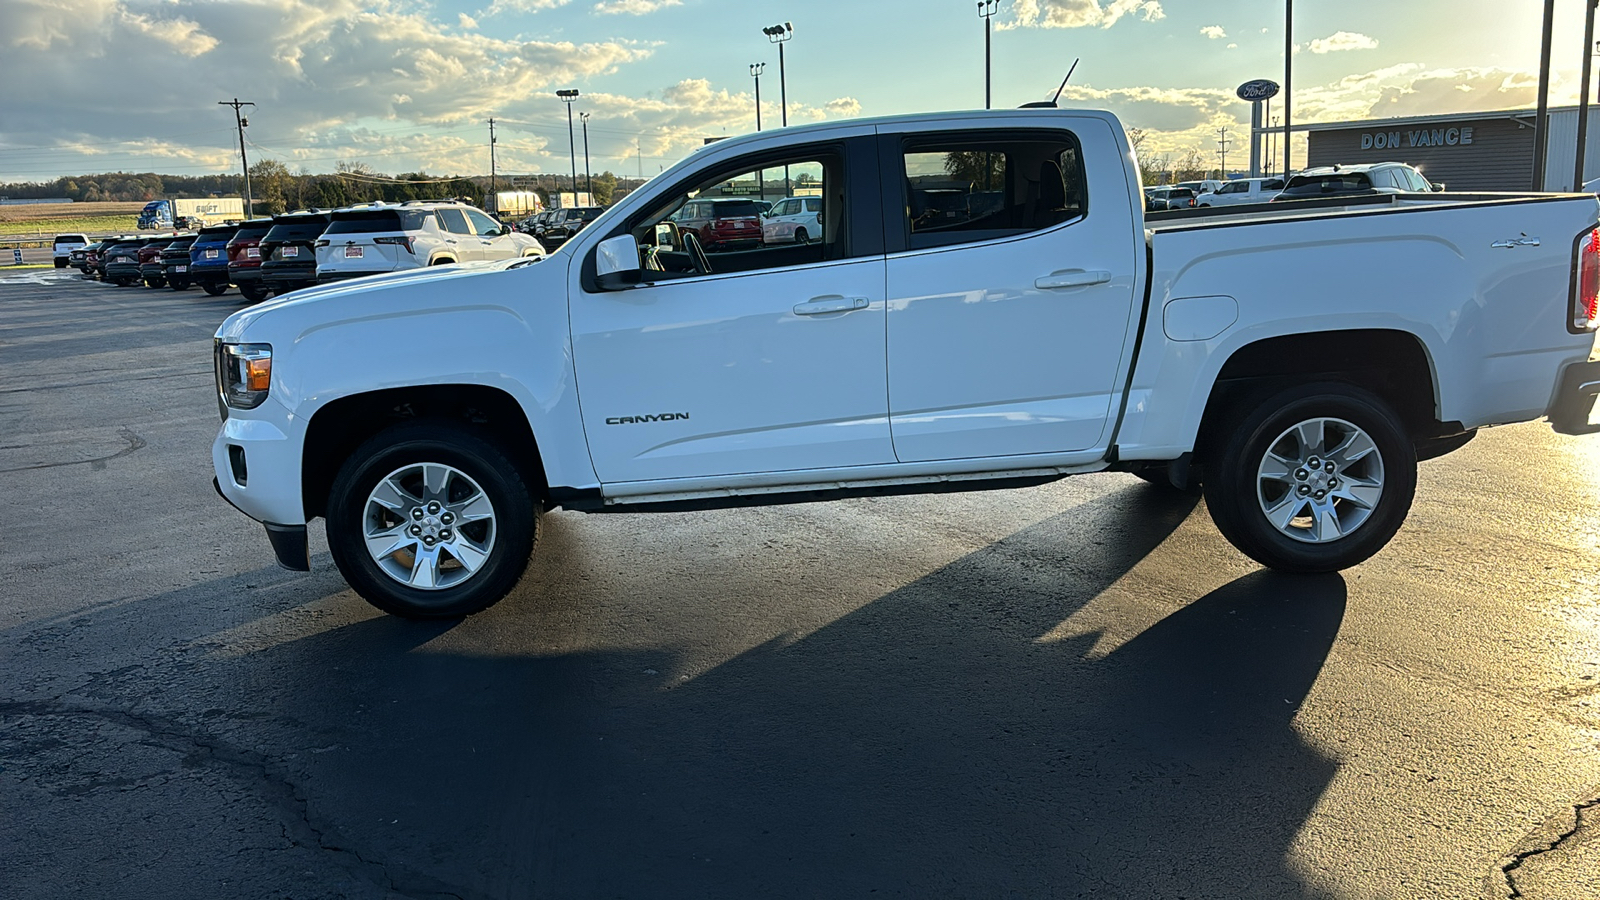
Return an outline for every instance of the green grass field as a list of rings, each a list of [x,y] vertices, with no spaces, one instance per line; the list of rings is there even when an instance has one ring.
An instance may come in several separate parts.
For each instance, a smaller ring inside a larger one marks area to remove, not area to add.
[[[137,215],[114,215],[27,221],[0,221],[0,236],[31,238],[40,237],[49,238],[59,233],[85,233],[91,235],[104,235],[136,231]]]

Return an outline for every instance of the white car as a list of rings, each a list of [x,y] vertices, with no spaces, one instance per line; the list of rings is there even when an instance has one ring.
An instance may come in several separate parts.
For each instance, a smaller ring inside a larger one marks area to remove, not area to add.
[[[542,258],[546,251],[537,240],[500,224],[479,209],[455,201],[410,201],[403,203],[371,203],[337,210],[316,245],[317,281],[326,282],[443,264],[528,257]]]
[[[69,264],[72,251],[87,247],[89,242],[86,234],[57,234],[53,242],[53,259],[55,268],[65,268]]]
[[[1187,188],[1193,191],[1197,197],[1214,192],[1224,185],[1223,181],[1211,179],[1188,181],[1180,182],[1173,186]]]
[[[1268,202],[1284,188],[1284,180],[1280,177],[1257,177],[1232,180],[1224,183],[1214,191],[1200,195],[1195,204],[1198,207],[1215,207]]]
[[[822,211],[824,202],[821,197],[789,197],[777,202],[762,223],[762,241],[767,244],[780,243],[804,243],[824,240]]]
[[[421,618],[463,616],[494,604],[528,572],[559,576],[561,566],[528,567],[543,516],[556,507],[600,513],[755,504],[849,496],[1022,486],[1103,471],[1131,472],[1181,489],[1202,481],[1207,510],[1225,538],[1258,563],[1291,573],[1332,572],[1367,560],[1394,537],[1414,501],[1451,502],[1448,480],[1417,481],[1418,463],[1463,446],[1478,427],[1549,417],[1558,433],[1590,433],[1600,362],[1589,361],[1600,311],[1600,229],[1593,195],[1399,196],[1377,216],[1324,206],[1145,219],[1136,160],[1123,126],[1110,112],[1034,108],[835,120],[709,143],[625,197],[545,260],[464,264],[305,289],[234,313],[218,329],[213,350],[222,423],[211,449],[218,492],[263,525],[283,566],[309,569],[308,522],[323,516],[332,560],[359,594],[388,612]],[[778,167],[820,173],[826,239],[708,253],[680,213],[703,193]],[[872,535],[849,534],[840,545],[872,544]]]

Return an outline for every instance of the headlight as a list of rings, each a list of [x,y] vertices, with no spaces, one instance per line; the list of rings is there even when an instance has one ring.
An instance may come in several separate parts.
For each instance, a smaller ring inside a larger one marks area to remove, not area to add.
[[[252,409],[260,405],[267,397],[271,379],[272,350],[270,344],[228,344],[217,340],[215,350],[216,372],[220,411],[225,419],[228,407],[239,409]]]

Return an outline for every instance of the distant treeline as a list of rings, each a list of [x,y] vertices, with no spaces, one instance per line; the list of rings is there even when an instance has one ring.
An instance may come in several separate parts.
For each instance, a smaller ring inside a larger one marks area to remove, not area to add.
[[[333,174],[291,173],[280,161],[265,160],[250,167],[251,192],[257,213],[277,213],[300,208],[333,208],[361,202],[468,197],[480,205],[486,205],[491,182],[489,176],[443,177],[420,171],[395,175],[380,174],[361,162],[341,162]],[[124,202],[160,199],[243,195],[244,179],[238,175],[190,176],[119,172],[63,177],[47,182],[0,183],[0,195],[15,199],[64,198],[87,202]],[[534,190],[547,200],[552,192],[573,190],[570,176],[535,175],[531,176],[499,176],[494,185],[499,190]],[[642,183],[639,179],[621,178],[608,171],[592,176],[593,193],[600,204],[609,205]],[[587,182],[580,174],[578,190],[588,190]]]

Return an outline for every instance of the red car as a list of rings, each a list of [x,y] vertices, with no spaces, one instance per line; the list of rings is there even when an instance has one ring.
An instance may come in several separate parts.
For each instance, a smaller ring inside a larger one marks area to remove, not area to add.
[[[254,219],[241,224],[226,246],[228,281],[238,286],[242,297],[251,302],[259,302],[267,298],[271,292],[262,281],[260,242],[274,224],[273,219]]]
[[[751,199],[714,198],[690,200],[672,218],[682,231],[693,232],[706,252],[759,248],[762,244],[762,227],[761,208]]]

